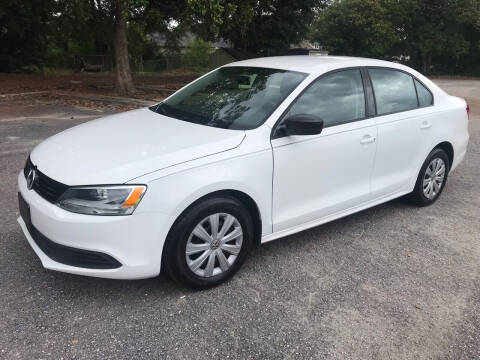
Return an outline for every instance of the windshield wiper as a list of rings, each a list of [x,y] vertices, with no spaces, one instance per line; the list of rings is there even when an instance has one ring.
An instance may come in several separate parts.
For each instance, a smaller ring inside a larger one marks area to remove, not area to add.
[[[231,126],[233,121],[229,120],[222,119],[216,118],[218,119],[213,119],[205,124],[205,125],[227,129]]]
[[[160,103],[157,108],[157,112],[163,115],[199,124],[204,124],[207,122],[207,118],[198,114],[189,112],[167,104],[165,103]]]
[[[161,114],[164,115],[168,116],[168,112],[164,103],[160,102],[162,103],[159,103],[156,109],[156,112]]]

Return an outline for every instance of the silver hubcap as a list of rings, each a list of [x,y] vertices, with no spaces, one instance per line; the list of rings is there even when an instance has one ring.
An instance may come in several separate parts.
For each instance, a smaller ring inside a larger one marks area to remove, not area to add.
[[[186,247],[186,260],[190,270],[200,277],[209,277],[217,275],[229,269],[236,260],[241,250],[243,239],[243,233],[242,228],[239,222],[234,216],[224,213],[216,213],[205,218],[196,225],[189,237]]]
[[[423,181],[423,193],[428,199],[432,199],[436,197],[440,191],[442,187],[444,180],[446,167],[442,158],[436,158],[431,161],[426,170]]]

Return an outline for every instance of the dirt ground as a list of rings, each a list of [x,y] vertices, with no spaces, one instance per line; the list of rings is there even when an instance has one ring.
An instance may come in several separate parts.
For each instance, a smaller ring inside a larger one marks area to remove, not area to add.
[[[0,94],[14,94],[28,92],[60,90],[80,92],[86,92],[107,95],[115,95],[113,86],[114,82],[114,75],[110,73],[85,73],[41,76],[43,75],[15,74],[4,74],[0,73]],[[181,71],[162,75],[144,75],[134,76],[134,81],[137,88],[138,92],[134,97],[146,98],[167,92],[177,89],[196,78],[199,75]]]
[[[17,105],[42,104],[68,106],[76,106],[93,109],[103,108],[118,111],[123,111],[138,107],[146,104],[133,101],[112,101],[108,97],[115,97],[113,74],[90,74],[84,73],[46,76],[21,74],[0,74],[0,104],[5,103]],[[159,101],[181,87],[195,79],[199,75],[185,72],[178,72],[161,75],[146,75],[134,77],[137,93],[129,96],[129,100],[139,99],[150,101],[154,103]]]

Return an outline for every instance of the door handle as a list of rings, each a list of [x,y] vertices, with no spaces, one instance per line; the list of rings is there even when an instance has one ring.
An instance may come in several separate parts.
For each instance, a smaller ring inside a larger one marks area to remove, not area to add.
[[[376,138],[370,135],[364,135],[360,141],[360,144],[364,145],[365,144],[373,143],[376,139]]]
[[[422,121],[420,127],[422,129],[427,129],[431,127],[431,123],[429,121],[425,120],[426,121]]]

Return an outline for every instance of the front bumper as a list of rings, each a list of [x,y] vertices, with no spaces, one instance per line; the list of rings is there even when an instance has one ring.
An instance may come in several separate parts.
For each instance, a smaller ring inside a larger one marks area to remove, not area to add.
[[[18,175],[19,192],[30,208],[31,227],[29,228],[21,216],[17,219],[29,243],[41,261],[43,266],[47,269],[76,274],[98,277],[120,279],[136,279],[157,276],[160,271],[162,250],[165,237],[165,231],[162,227],[162,215],[154,212],[148,212],[124,216],[97,216],[77,214],[66,211],[45,200],[34,191],[28,190],[23,172]],[[64,261],[65,257],[58,257],[56,252],[49,252],[48,248],[53,246],[57,251],[57,247],[75,250],[88,254],[103,254],[117,262],[114,268],[95,268],[83,262],[79,262],[79,266],[72,266],[70,261]],[[38,242],[39,234],[50,242],[47,247]],[[36,242],[32,235],[35,235]]]

